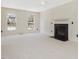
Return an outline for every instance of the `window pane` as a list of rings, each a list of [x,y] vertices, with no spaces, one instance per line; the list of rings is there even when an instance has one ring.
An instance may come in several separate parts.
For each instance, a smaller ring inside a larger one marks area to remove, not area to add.
[[[7,30],[16,30],[16,27],[8,27]]]
[[[7,30],[16,30],[16,16],[13,14],[8,14],[7,25],[8,25]]]
[[[34,15],[30,15],[28,19],[28,29],[34,29],[35,25],[35,16]]]

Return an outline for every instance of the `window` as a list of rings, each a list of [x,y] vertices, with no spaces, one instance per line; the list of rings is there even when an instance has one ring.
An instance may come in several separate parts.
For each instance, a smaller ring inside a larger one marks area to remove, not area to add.
[[[8,25],[7,30],[11,31],[16,30],[16,16],[13,14],[8,14],[7,25]]]
[[[34,15],[30,15],[30,17],[28,19],[28,29],[30,30],[35,28],[35,16]]]

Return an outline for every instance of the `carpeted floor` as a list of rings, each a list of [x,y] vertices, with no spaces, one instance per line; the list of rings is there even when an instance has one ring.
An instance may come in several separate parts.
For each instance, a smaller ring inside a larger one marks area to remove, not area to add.
[[[76,42],[68,41],[65,42],[57,40],[53,38],[51,38],[45,35],[41,34],[29,34],[27,35],[23,35],[9,36],[11,37],[7,36],[8,37],[2,37],[1,42],[2,46],[1,44],[1,51],[2,57],[1,55],[2,58],[0,59],[79,59],[77,58],[78,56],[77,51],[78,53],[77,48],[78,50],[77,43]]]

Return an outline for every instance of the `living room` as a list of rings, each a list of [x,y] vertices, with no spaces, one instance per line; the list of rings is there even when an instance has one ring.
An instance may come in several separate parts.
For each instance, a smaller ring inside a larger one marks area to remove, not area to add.
[[[1,3],[1,59],[78,59],[78,1],[76,0],[44,0],[21,0],[23,1],[15,0],[2,0]]]

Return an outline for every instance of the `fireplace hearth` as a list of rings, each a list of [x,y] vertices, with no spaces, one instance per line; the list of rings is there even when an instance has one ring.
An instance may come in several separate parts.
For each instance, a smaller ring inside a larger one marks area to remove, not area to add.
[[[55,36],[54,37],[59,40],[63,41],[67,41],[68,39],[68,24],[54,24],[54,28],[55,26],[54,30],[55,30],[54,34]]]

